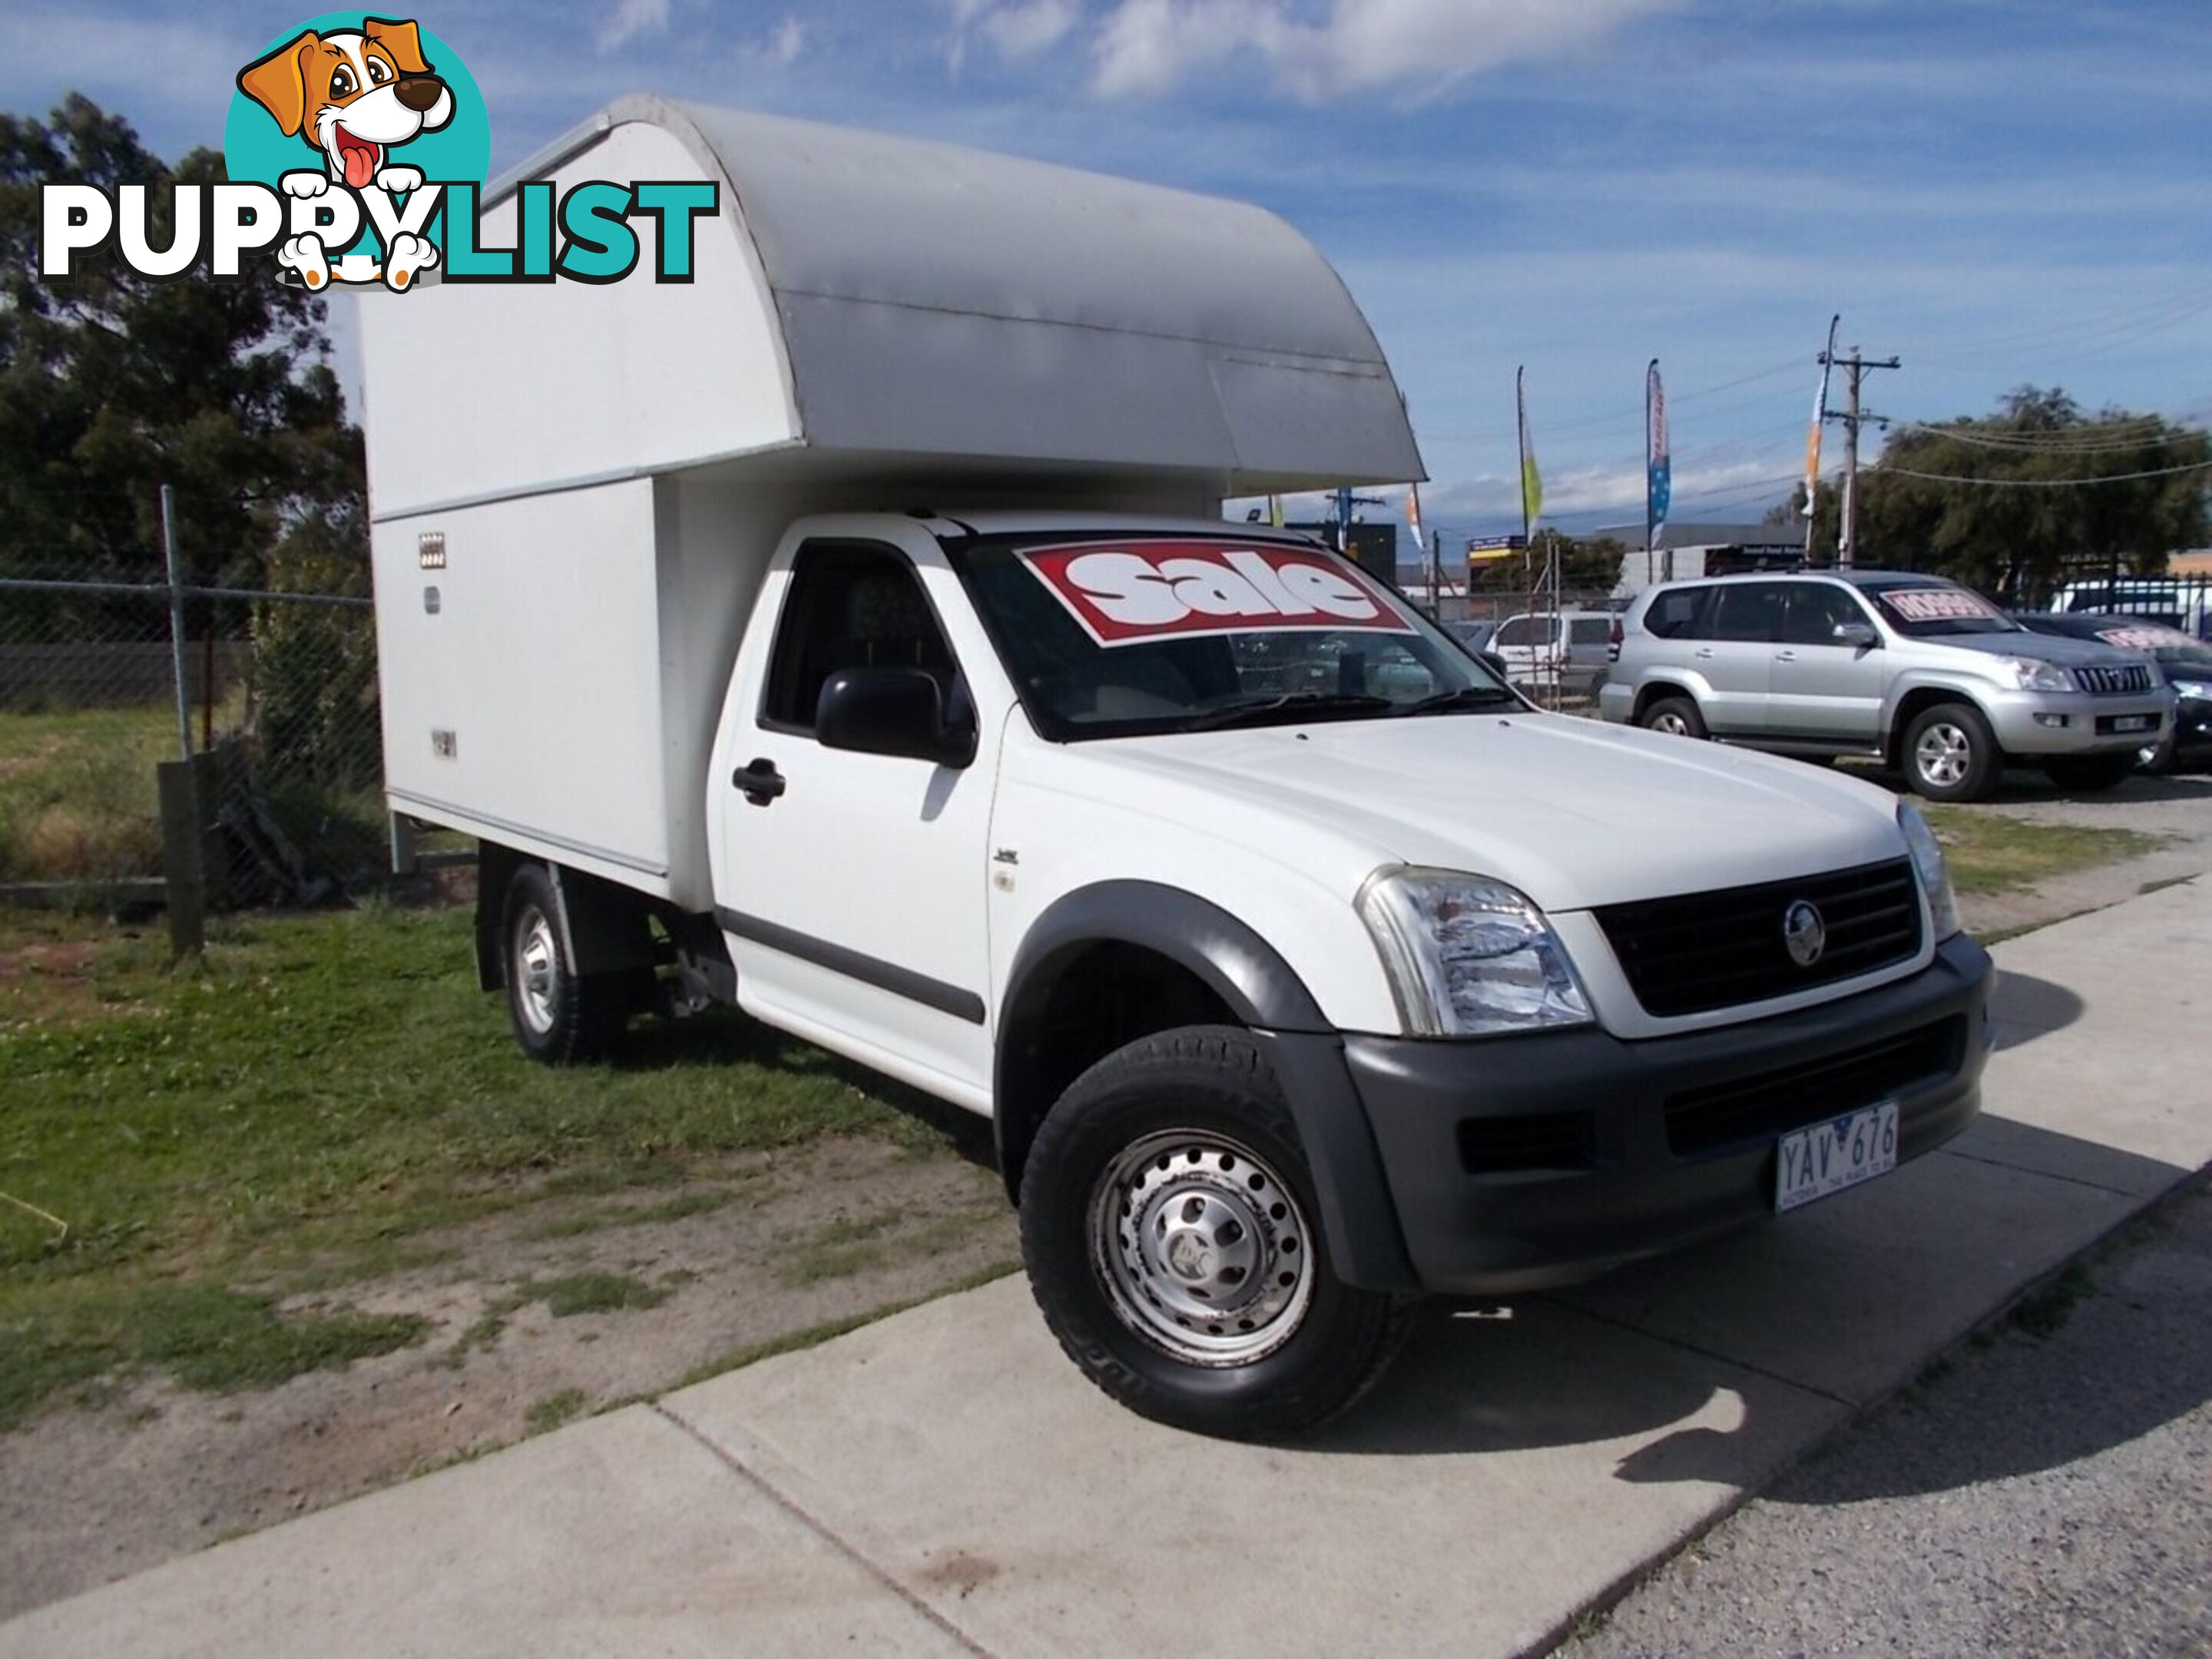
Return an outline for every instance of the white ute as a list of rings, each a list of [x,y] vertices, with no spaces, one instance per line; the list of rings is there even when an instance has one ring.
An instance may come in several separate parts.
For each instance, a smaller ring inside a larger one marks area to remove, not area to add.
[[[1389,587],[1311,542],[1220,518],[1224,498],[1419,477],[1421,463],[1374,336],[1328,264],[1280,220],[1252,208],[967,150],[635,99],[615,105],[490,190],[489,246],[512,233],[519,179],[714,179],[690,284],[427,285],[362,299],[375,580],[390,808],[479,838],[478,965],[532,1055],[566,1063],[603,1054],[633,1015],[723,1003],[994,1120],[1037,1302],[1074,1363],[1133,1409],[1209,1433],[1281,1436],[1340,1411],[1381,1370],[1417,1292],[1498,1294],[1567,1282],[1851,1186],[1957,1133],[1977,1110],[1989,961],[1960,930],[1939,850],[1912,808],[1856,781],[1532,709]]]

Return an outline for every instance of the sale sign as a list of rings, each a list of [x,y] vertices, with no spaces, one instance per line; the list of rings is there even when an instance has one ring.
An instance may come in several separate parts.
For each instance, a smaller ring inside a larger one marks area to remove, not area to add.
[[[1028,550],[1021,556],[1028,567],[1097,645],[1111,647],[1166,638],[1270,631],[1356,630],[1405,635],[1417,631],[1412,620],[1389,592],[1345,560],[1319,549],[1180,539],[1079,544]]]

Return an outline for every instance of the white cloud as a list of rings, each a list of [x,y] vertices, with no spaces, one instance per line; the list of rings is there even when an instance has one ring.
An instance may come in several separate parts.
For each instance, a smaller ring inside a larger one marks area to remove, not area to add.
[[[1024,3],[1003,6],[983,15],[980,27],[1002,55],[1010,59],[1025,59],[1048,50],[1067,36],[1081,19],[1081,9],[1075,0],[1029,0]]]
[[[805,49],[806,27],[796,15],[787,15],[757,49],[769,64],[778,68],[787,68],[797,60]]]
[[[1474,75],[1515,62],[1560,56],[1592,44],[1636,17],[1669,9],[1674,0],[1330,0],[1320,21],[1304,21],[1285,0],[1119,0],[1094,38],[1095,90],[1107,97],[1137,98],[1166,94],[1190,76],[1257,64],[1278,88],[1311,103],[1352,93],[1395,88],[1430,96]]]
[[[611,53],[646,33],[665,33],[669,27],[671,12],[670,0],[619,0],[598,33],[595,43],[599,53]]]

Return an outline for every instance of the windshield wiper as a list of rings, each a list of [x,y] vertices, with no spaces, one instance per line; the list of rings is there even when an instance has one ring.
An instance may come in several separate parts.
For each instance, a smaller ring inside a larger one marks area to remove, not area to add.
[[[1184,722],[1181,729],[1187,732],[1215,730],[1263,719],[1285,711],[1322,713],[1383,712],[1395,707],[1391,699],[1376,695],[1323,692],[1294,692],[1244,702],[1214,709]]]
[[[1395,710],[1399,717],[1465,708],[1520,705],[1522,701],[1516,695],[1502,688],[1471,685],[1421,698]]]

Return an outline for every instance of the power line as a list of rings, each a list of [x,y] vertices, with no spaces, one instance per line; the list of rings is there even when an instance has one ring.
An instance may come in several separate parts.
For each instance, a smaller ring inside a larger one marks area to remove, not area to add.
[[[1882,476],[1910,477],[1926,481],[1994,488],[2065,489],[2175,476],[2212,469],[2212,460],[2122,474],[2057,479],[2022,479],[1986,478],[1925,472],[1883,464],[1879,467]]]

